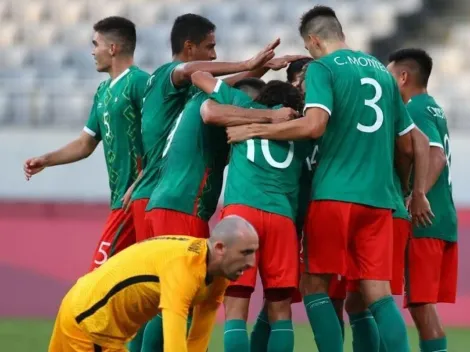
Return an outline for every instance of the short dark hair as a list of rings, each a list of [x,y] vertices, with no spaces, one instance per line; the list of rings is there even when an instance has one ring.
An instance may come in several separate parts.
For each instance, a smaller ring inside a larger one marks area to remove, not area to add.
[[[282,105],[285,107],[289,107],[295,110],[300,112],[303,108],[303,99],[300,91],[289,83],[278,80],[272,80],[266,84],[266,85],[261,91],[255,101],[268,107],[273,107],[277,105]]]
[[[344,40],[344,34],[340,23],[334,10],[328,6],[317,5],[302,15],[300,22],[299,31],[303,38],[309,34],[313,34],[325,40],[334,38]]]
[[[232,88],[241,89],[245,87],[248,87],[255,90],[260,91],[267,84],[261,79],[253,77],[249,77],[249,78],[242,79],[234,84]]]
[[[287,73],[287,81],[292,84],[294,80],[296,75],[303,71],[304,66],[314,60],[311,58],[303,58],[297,60],[290,63],[286,71]]]
[[[122,46],[122,53],[128,55],[133,55],[135,50],[136,44],[136,31],[135,24],[127,18],[116,16],[112,16],[103,19],[95,23],[93,27],[94,31],[113,38],[115,40]]]
[[[419,84],[425,87],[427,87],[430,75],[432,71],[433,65],[433,61],[429,54],[425,50],[417,48],[404,48],[406,49],[401,49],[394,52],[389,56],[389,63],[394,62],[398,64],[402,64],[406,66],[411,70],[417,73],[416,76]]]
[[[175,19],[171,32],[171,41],[172,53],[173,55],[178,54],[183,50],[184,42],[188,40],[198,45],[206,38],[208,34],[215,31],[216,27],[210,20],[200,15],[188,13],[180,16]]]

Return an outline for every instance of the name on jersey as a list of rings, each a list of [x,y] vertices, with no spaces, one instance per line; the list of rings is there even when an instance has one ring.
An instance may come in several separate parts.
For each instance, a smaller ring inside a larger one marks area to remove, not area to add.
[[[347,65],[353,65],[365,67],[373,67],[373,68],[381,70],[385,72],[388,72],[387,68],[381,63],[378,61],[374,59],[366,57],[359,57],[359,58],[347,56],[346,59],[343,57],[338,56],[334,58],[334,62],[338,65],[340,66]]]
[[[427,110],[431,113],[433,117],[438,117],[442,119],[446,119],[445,113],[444,112],[442,108],[430,106],[427,106]]]

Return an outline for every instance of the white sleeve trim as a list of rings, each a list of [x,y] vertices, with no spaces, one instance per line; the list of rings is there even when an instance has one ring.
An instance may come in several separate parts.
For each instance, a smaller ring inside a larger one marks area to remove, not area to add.
[[[397,134],[400,136],[406,135],[408,133],[417,126],[413,123],[412,124],[407,127],[407,128]]]
[[[83,131],[90,135],[90,136],[94,137],[96,136],[96,132],[92,131],[91,129],[86,126],[83,129]]]
[[[444,146],[440,143],[435,142],[431,142],[428,144],[432,147],[438,147],[444,150]]]
[[[213,90],[213,93],[218,93],[223,82],[222,80],[218,79],[216,84]]]
[[[331,117],[331,110],[329,108],[322,104],[306,104],[304,108],[304,114],[305,116],[305,112],[310,108],[318,108],[322,109],[328,113]]]

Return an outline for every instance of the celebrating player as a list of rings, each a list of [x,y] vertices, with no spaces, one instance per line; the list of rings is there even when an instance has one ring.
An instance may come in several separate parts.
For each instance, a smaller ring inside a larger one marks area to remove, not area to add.
[[[103,143],[111,193],[111,211],[93,258],[92,270],[101,265],[111,256],[135,242],[135,233],[131,216],[124,212],[122,199],[128,189],[136,179],[140,171],[141,155],[141,112],[143,95],[149,75],[133,65],[133,56],[136,45],[136,34],[135,25],[127,19],[120,17],[108,17],[94,24],[93,52],[98,72],[107,72],[111,78],[101,83],[97,90],[88,121],[81,135],[75,140],[58,150],[41,156],[29,159],[24,163],[24,171],[28,180],[35,174],[47,167],[75,162],[83,159],[91,155],[100,141]]]
[[[95,351],[126,351],[124,344],[136,333],[138,328],[160,310],[164,313],[164,326],[165,351],[191,351],[198,352],[207,350],[218,307],[221,302],[229,280],[236,280],[246,270],[255,265],[255,253],[258,248],[258,236],[252,225],[242,218],[233,216],[219,222],[207,240],[184,236],[159,237],[136,244],[116,255],[101,267],[78,280],[63,300],[58,313],[49,348],[50,352]],[[195,304],[193,325],[186,340],[186,320],[189,307]]]
[[[388,68],[396,79],[404,102],[407,102],[407,109],[417,126],[428,136],[430,143],[430,158],[427,182],[425,191],[435,215],[431,226],[421,226],[413,216],[414,225],[411,237],[408,242],[406,254],[406,263],[405,304],[409,309],[419,333],[421,351],[426,352],[447,350],[447,341],[435,306],[437,302],[455,303],[456,295],[458,256],[457,235],[457,217],[452,196],[452,186],[450,170],[451,152],[447,120],[443,110],[427,92],[427,85],[432,69],[432,58],[422,49],[402,49],[390,55]]]
[[[260,236],[260,250],[256,258],[263,284],[271,326],[268,349],[275,347],[281,351],[292,351],[294,343],[290,304],[293,291],[298,286],[298,240],[294,221],[297,213],[298,186],[303,164],[309,151],[310,142],[274,142],[260,139],[232,145],[224,198],[224,206],[222,217],[236,214],[245,218],[253,224]],[[220,104],[232,104],[244,107],[262,108],[273,107],[281,103],[297,110],[302,108],[303,100],[299,91],[290,84],[279,81],[271,81],[262,90],[254,102],[243,93],[208,75],[200,74],[197,78],[193,78],[193,83],[206,92]],[[224,302],[226,319],[224,338],[225,351],[236,351],[249,350],[248,336],[246,330],[246,323],[250,298],[256,283],[257,267],[247,272],[228,288]]]
[[[411,158],[412,146],[410,131],[414,126],[402,102],[396,83],[387,70],[377,59],[361,52],[351,50],[346,46],[341,25],[332,9],[324,6],[316,6],[302,17],[300,31],[307,49],[316,60],[310,64],[307,72],[305,117],[284,123],[271,125],[254,124],[250,126],[233,127],[228,130],[229,140],[234,142],[255,137],[286,140],[322,137],[321,145],[322,155],[313,179],[312,197],[305,228],[307,240],[306,273],[303,278],[304,302],[319,350],[331,352],[343,351],[340,327],[327,294],[331,274],[345,275],[351,280],[358,282],[365,301],[377,323],[381,338],[387,350],[408,351],[409,347],[404,321],[391,295],[389,282],[391,278],[393,230],[392,211],[395,207],[393,175],[394,148],[397,144],[398,151]],[[416,204],[420,204],[420,213],[430,214],[429,204],[423,192],[415,182],[413,195]]]
[[[195,91],[191,87],[191,74],[199,70],[207,71],[217,75],[222,75],[258,69],[263,73],[268,70],[261,67],[274,56],[273,50],[280,42],[276,40],[265,48],[255,57],[247,61],[229,63],[202,61],[216,59],[215,44],[215,25],[207,19],[201,16],[193,14],[186,14],[176,18],[171,33],[171,41],[173,60],[161,66],[153,73],[148,82],[143,105],[142,132],[144,155],[144,171],[140,180],[131,187],[128,194],[132,193],[132,211],[137,233],[137,241],[142,240],[152,236],[152,232],[145,220],[145,209],[149,199],[158,181],[164,149],[171,129],[183,109],[185,104]],[[247,73],[246,77],[257,73]],[[246,76],[242,75],[237,80]]]
[[[287,81],[290,83],[295,87],[302,91],[302,83],[304,79],[302,72],[305,66],[306,67],[313,59],[311,58],[304,58],[294,61],[288,66],[286,71],[287,75]]]

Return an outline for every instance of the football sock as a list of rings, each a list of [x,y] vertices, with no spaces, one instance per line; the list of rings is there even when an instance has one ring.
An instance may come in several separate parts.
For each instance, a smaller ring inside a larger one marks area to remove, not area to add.
[[[376,322],[380,336],[381,341],[384,346],[386,351],[401,352],[409,352],[410,350],[406,328],[403,318],[392,296],[386,296],[369,305],[369,308]]]
[[[267,350],[269,352],[293,352],[294,348],[294,336],[293,325],[291,320],[281,320],[275,322],[271,324],[271,332],[269,336],[269,340]]]
[[[369,310],[360,313],[354,314],[349,314],[350,325],[352,330],[353,342],[353,351],[356,352],[368,351],[373,352],[379,352],[380,341],[380,337],[377,325],[372,314]]]
[[[250,347],[249,348],[248,332],[247,334],[246,322],[243,320],[229,320],[225,322],[224,331],[224,352],[233,352],[248,351]]]
[[[314,334],[317,347],[320,352],[343,352],[343,340],[341,334],[341,329],[339,321],[331,301],[327,294],[320,293],[322,294],[312,294],[304,297],[304,303],[309,321]]]
[[[442,337],[444,338],[429,340],[421,340],[420,343],[420,348],[421,352],[447,352],[447,341],[446,337]]]
[[[271,327],[268,320],[268,316],[266,310],[262,309],[259,314],[251,334],[250,345],[250,352],[266,352],[268,348],[268,342],[270,338]]]
[[[146,324],[144,324],[138,331],[133,340],[130,341],[128,348],[129,348],[129,352],[141,352],[142,346],[143,337]]]
[[[147,323],[143,336],[141,352],[163,352],[163,327],[162,316],[163,315],[159,314]]]

